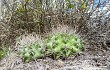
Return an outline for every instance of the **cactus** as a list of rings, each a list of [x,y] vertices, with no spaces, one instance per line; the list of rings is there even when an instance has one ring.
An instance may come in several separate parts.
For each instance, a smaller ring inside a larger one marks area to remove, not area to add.
[[[36,43],[32,43],[34,44],[28,45],[20,49],[19,53],[20,57],[24,59],[25,62],[29,62],[31,60],[37,59],[43,57],[43,52],[41,44]]]
[[[78,53],[82,51],[83,48],[84,50],[84,45],[82,39],[81,41],[80,37],[76,36],[77,35],[69,34],[57,33],[52,35],[51,35],[47,37],[46,36],[45,42],[38,44],[40,43],[33,43],[30,45],[28,45],[22,48],[19,53],[20,55],[24,60],[24,61],[29,62],[31,60],[37,59],[45,56],[49,56],[53,58],[54,59],[58,59],[67,57],[73,54],[73,53],[77,53],[78,51]]]
[[[69,56],[73,54],[74,53],[81,52],[84,47],[83,41],[80,39],[81,38],[77,36],[72,34],[62,34],[64,33],[60,34],[62,33],[56,33],[58,34],[51,35],[46,38],[46,42],[47,52],[46,50],[47,55],[52,55],[50,56],[54,57],[54,59],[64,58]]]

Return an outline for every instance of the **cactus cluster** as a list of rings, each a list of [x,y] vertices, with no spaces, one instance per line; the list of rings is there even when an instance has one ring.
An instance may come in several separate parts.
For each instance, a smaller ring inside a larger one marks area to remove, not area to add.
[[[81,52],[82,50],[83,49],[84,49],[83,41],[78,36],[71,34],[56,33],[56,34],[51,35],[47,37],[46,38],[43,43],[34,43],[30,45],[28,45],[22,48],[19,53],[20,53],[20,56],[27,62],[29,62],[31,60],[40,58],[46,56],[52,57],[54,59],[58,59],[67,57],[73,54],[74,53]]]
[[[52,56],[53,58],[54,56],[54,59],[64,58],[69,56],[73,54],[74,53],[82,51],[82,50],[84,47],[82,40],[77,36],[72,34],[58,34],[60,33],[52,35],[47,38],[46,43],[47,51],[46,52],[47,54]]]
[[[21,58],[23,58],[24,61],[29,62],[31,60],[37,59],[43,57],[43,48],[41,44],[35,42],[35,43],[30,44],[32,45],[27,45],[21,49],[20,48],[19,54]]]

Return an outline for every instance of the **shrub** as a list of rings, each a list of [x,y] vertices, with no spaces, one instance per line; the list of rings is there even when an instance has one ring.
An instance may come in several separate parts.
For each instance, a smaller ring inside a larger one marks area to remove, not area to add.
[[[20,48],[19,54],[21,58],[24,58],[22,59],[26,62],[30,62],[28,61],[33,60],[43,57],[43,49],[41,44],[34,42],[36,43],[30,44],[32,45],[27,45],[21,49]]]
[[[73,53],[80,52],[81,52],[84,47],[82,40],[77,36],[76,35],[68,34],[58,34],[60,33],[52,35],[51,35],[47,37],[46,41],[46,45],[47,51],[46,49],[46,54],[49,55],[55,59],[64,58],[69,56],[73,54]]]

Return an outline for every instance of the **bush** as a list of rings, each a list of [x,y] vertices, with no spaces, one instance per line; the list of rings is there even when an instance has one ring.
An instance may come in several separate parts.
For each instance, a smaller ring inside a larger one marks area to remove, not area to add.
[[[47,37],[46,42],[46,48],[47,46],[46,54],[51,56],[55,59],[64,58],[69,56],[73,54],[73,53],[80,52],[81,52],[84,47],[82,40],[77,36],[76,35],[68,34],[61,34],[57,33],[59,34],[49,35],[51,36]]]

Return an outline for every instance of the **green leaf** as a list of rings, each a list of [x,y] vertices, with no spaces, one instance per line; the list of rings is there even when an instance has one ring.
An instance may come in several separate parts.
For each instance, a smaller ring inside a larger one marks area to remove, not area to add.
[[[82,9],[86,9],[86,3],[83,3],[82,5]]]
[[[69,8],[74,8],[74,4],[72,4],[70,3],[68,7]]]

